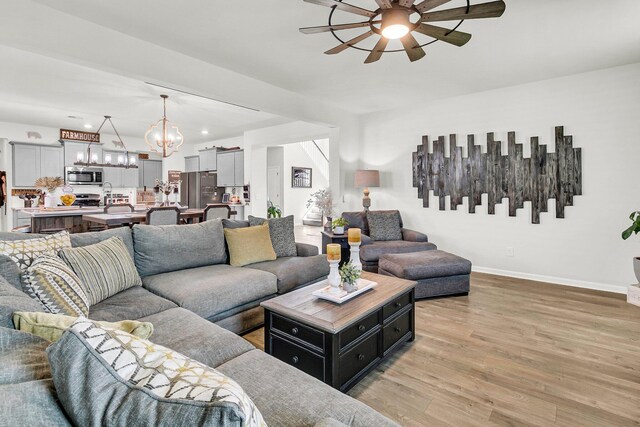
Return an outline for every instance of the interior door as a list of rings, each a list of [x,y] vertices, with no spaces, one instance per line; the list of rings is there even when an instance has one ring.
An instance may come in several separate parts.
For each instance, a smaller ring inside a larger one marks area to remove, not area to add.
[[[268,188],[268,200],[272,202],[273,204],[282,208],[282,195],[280,194],[281,184],[282,179],[280,169],[279,167],[269,167],[268,170],[267,182]]]

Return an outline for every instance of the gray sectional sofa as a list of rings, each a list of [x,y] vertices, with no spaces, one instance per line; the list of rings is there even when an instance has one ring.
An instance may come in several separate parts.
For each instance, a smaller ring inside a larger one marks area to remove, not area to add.
[[[194,226],[138,226],[97,232],[71,235],[72,246],[84,246],[98,242],[115,235],[122,238],[134,259],[144,285],[130,288],[90,307],[89,317],[96,320],[114,321],[133,319],[150,322],[155,326],[151,341],[173,349],[223,372],[240,384],[255,403],[270,426],[302,426],[329,425],[335,421],[350,426],[393,426],[397,425],[365,405],[259,350],[233,332],[241,332],[259,326],[263,320],[260,302],[295,288],[320,280],[328,274],[326,259],[313,246],[298,244],[298,256],[284,258],[240,268],[228,265],[224,239],[220,240],[220,232]],[[8,258],[0,255],[0,394],[5,397],[0,400],[0,412],[15,425],[69,425],[63,410],[57,403],[44,350],[48,342],[12,329],[11,315],[15,311],[42,311],[41,305],[22,292],[19,267]],[[17,233],[0,233],[0,241],[38,237]],[[241,222],[229,226],[249,226]]]

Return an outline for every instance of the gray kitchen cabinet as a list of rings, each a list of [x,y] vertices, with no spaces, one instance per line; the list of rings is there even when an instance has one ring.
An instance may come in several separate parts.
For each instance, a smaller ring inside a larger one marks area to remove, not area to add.
[[[199,150],[199,171],[217,171],[217,148],[210,148],[212,149]]]
[[[200,171],[200,156],[196,155],[194,156],[186,156],[185,159],[185,167],[184,172],[196,172]]]
[[[113,188],[138,188],[138,182],[139,168],[129,168],[131,169],[116,167],[111,167],[105,166],[103,169],[103,181],[111,183]],[[119,156],[125,157],[125,152],[119,151],[109,151],[105,150],[103,154],[105,158],[112,158],[110,163],[115,165],[119,163]],[[138,155],[136,154],[129,153],[130,162],[132,158],[135,164],[138,164]]]
[[[33,187],[36,179],[44,176],[57,177],[64,177],[64,169],[62,161],[62,148],[59,146],[12,142],[13,149],[12,151],[13,173],[12,183],[14,187]]]
[[[139,179],[139,168],[131,168],[129,169],[122,169],[122,184],[124,188],[137,188]],[[130,164],[138,165],[139,162],[137,154],[133,154],[129,153],[129,158]]]
[[[140,160],[139,163],[140,168],[139,171],[139,188],[146,187],[148,191],[153,188],[156,180],[162,180],[162,161],[158,160]]]
[[[64,141],[64,165],[67,167],[73,167],[75,162],[79,159],[78,153],[81,153],[83,161],[87,161],[87,150],[90,143],[68,141]],[[103,163],[103,146],[100,144],[91,144],[91,157],[95,157],[96,163]]]
[[[236,187],[244,185],[244,152],[241,150],[237,151],[221,152],[217,154],[217,178],[219,187]]]

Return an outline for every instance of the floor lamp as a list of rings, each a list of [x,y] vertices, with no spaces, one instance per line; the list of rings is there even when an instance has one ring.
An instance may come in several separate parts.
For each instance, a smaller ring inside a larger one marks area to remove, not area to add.
[[[371,204],[371,200],[369,196],[370,193],[369,188],[372,187],[380,187],[380,178],[378,170],[357,170],[355,176],[355,187],[360,188],[364,187],[364,196],[362,200],[364,209],[366,211],[368,211]]]

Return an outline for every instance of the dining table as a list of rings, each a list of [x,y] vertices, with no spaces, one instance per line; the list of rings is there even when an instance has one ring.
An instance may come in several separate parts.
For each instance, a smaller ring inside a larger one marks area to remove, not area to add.
[[[99,224],[105,226],[106,228],[127,226],[131,226],[134,224],[141,224],[146,222],[146,211],[133,211],[135,212],[117,213],[94,213],[82,215],[82,220],[88,222]],[[204,209],[197,209],[187,209],[180,213],[180,218],[184,220],[187,223],[193,223],[196,219],[199,222],[203,220],[204,213]]]

